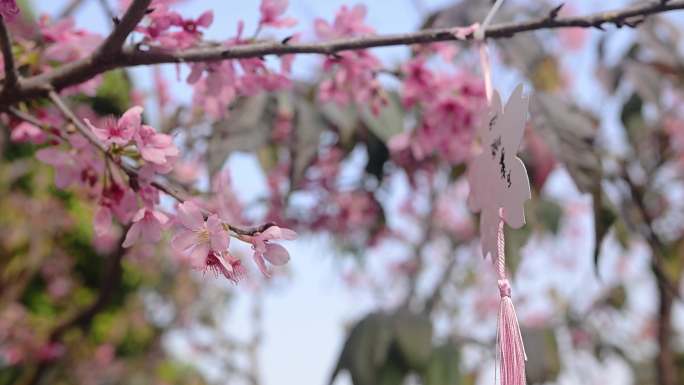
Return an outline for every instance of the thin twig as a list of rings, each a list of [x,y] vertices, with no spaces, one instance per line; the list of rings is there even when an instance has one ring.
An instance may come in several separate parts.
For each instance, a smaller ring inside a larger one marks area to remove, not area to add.
[[[0,17],[0,47],[4,60],[4,68],[5,78],[2,93],[8,94],[13,92],[17,88],[18,80],[18,76],[15,64],[14,56],[12,52],[12,41],[3,17]]]
[[[95,53],[95,57],[102,57],[119,52],[122,48],[127,38],[132,32],[145,15],[152,0],[134,0],[124,15],[110,34]]]
[[[138,22],[145,10],[141,8],[135,8],[135,12],[128,12],[106,45],[111,51],[99,50],[94,55],[72,63],[66,64],[49,72],[34,76],[25,80],[19,90],[11,95],[0,95],[0,104],[7,105],[44,95],[52,89],[58,90],[81,83],[95,76],[116,68],[169,63],[205,62],[241,58],[262,57],[268,55],[303,54],[319,54],[330,55],[342,51],[388,46],[419,44],[446,41],[456,41],[460,40],[453,32],[453,28],[431,29],[410,33],[368,36],[311,43],[282,44],[281,42],[264,42],[228,47],[218,45],[209,47],[174,51],[155,48],[143,51],[136,45],[118,50],[118,44],[122,42],[134,27],[132,21]],[[666,3],[655,1],[643,3],[617,10],[577,17],[551,18],[546,15],[530,21],[498,24],[490,27],[485,31],[485,37],[495,39],[511,37],[518,33],[547,29],[554,29],[575,27],[603,29],[603,24],[613,24],[619,27],[634,25],[629,20],[670,11],[684,9],[684,0],[673,0]],[[137,1],[131,8],[142,5],[143,1]],[[470,34],[463,40],[472,40],[474,36]]]

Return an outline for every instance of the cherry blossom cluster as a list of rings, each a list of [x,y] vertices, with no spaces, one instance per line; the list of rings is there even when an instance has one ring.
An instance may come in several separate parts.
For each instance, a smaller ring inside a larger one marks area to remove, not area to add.
[[[143,123],[143,108],[138,106],[129,109],[118,118],[98,116],[85,105],[75,112],[89,130],[87,134],[57,128],[70,126],[56,109],[49,107],[36,108],[36,115],[46,127],[15,121],[11,135],[12,140],[48,146],[37,151],[37,158],[55,168],[55,184],[60,188],[76,188],[98,204],[94,216],[95,239],[102,247],[116,241],[119,228],[115,222],[128,229],[122,242],[125,248],[160,242],[167,230],[172,231],[171,244],[182,259],[197,268],[212,271],[236,282],[247,273],[241,261],[229,251],[230,237],[252,244],[254,262],[264,275],[270,275],[269,265],[284,265],[289,259],[288,251],[273,241],[293,239],[296,235],[292,230],[273,225],[248,234],[237,231],[231,224],[246,223],[241,205],[234,197],[228,176],[222,172],[214,177],[212,195],[179,202],[175,211],[163,203],[155,181],[170,175],[191,183],[196,180],[195,166],[185,167],[186,162],[171,136]],[[478,78],[466,74],[435,70],[429,63],[438,53],[447,63],[453,60],[454,48],[446,44],[434,44],[421,51],[399,69],[402,106],[416,114],[416,127],[394,137],[390,143],[393,160],[413,176],[412,169],[429,170],[436,156],[456,165],[468,160],[477,115],[483,103],[484,94]],[[317,192],[323,204],[313,207],[306,223],[287,217],[282,186],[287,184],[292,165],[283,163],[268,172],[268,180],[271,196],[267,218],[308,228],[335,231],[364,244],[373,245],[386,233],[380,225],[384,209],[371,191],[339,187],[340,165],[346,154],[336,145],[322,149],[299,188]],[[231,105],[240,97],[291,88],[292,54],[279,57],[280,67],[276,69],[259,57],[190,64],[186,81],[194,87],[193,105],[212,119],[224,118]],[[136,28],[138,45],[161,50],[180,50],[212,44],[228,47],[254,43],[263,28],[291,28],[298,22],[287,15],[287,0],[262,0],[257,30],[252,37],[245,37],[244,24],[240,21],[236,36],[219,43],[207,43],[202,34],[213,22],[213,13],[208,10],[196,18],[188,18],[173,9],[173,0],[154,0],[143,20]],[[346,106],[351,103],[368,106],[374,114],[379,114],[388,99],[377,77],[384,66],[370,50],[350,50],[326,56],[321,64],[326,77],[320,80],[317,95],[321,101]],[[71,18],[53,22],[45,16],[39,21],[44,43],[40,65],[35,71],[48,71],[62,63],[79,60],[93,53],[102,41],[102,37],[77,28]],[[331,22],[316,18],[313,28],[318,40],[370,36],[376,32],[365,22],[366,7],[358,5],[352,7],[342,6]],[[273,141],[285,144],[292,130],[294,115],[288,110],[278,110],[274,124]],[[65,97],[77,93],[94,95],[102,77],[95,77],[89,81],[62,93]],[[155,77],[162,109],[169,99],[167,86],[157,71]],[[295,32],[283,44],[298,41],[300,34]],[[127,9],[131,1],[121,1],[121,10]],[[7,7],[7,19],[15,8]],[[94,146],[88,135],[103,147]]]
[[[479,117],[484,106],[484,90],[481,80],[467,73],[453,73],[433,70],[429,65],[430,49],[405,63],[401,68],[404,79],[401,95],[403,106],[408,109],[415,109],[420,116],[414,130],[395,136],[390,142],[390,147],[397,162],[405,167],[414,168],[435,156],[452,164],[464,163],[471,158],[475,129],[479,123]],[[443,49],[446,47],[436,47],[450,61],[452,53]]]

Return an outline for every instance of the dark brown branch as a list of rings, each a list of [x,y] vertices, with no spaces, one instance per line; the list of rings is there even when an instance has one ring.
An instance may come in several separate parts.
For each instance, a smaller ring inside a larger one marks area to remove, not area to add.
[[[0,17],[0,47],[4,60],[4,72],[5,74],[4,85],[1,93],[7,94],[11,93],[17,88],[18,80],[18,76],[12,51],[12,43],[10,35],[4,20],[4,18]]]
[[[131,11],[136,5],[140,6],[144,3],[138,0],[129,10],[117,29],[106,45],[112,51],[104,56],[101,49],[90,57],[64,65],[50,72],[29,78],[22,82],[19,90],[11,95],[0,96],[0,104],[7,105],[44,95],[51,89],[58,90],[81,83],[95,76],[116,68],[169,63],[218,61],[228,59],[258,57],[269,55],[300,54],[319,54],[330,55],[342,51],[388,46],[420,44],[444,41],[458,41],[451,28],[431,29],[410,33],[369,36],[315,43],[283,44],[279,42],[264,42],[230,47],[216,46],[178,51],[165,50],[154,48],[147,51],[141,51],[138,46],[129,46],[120,51],[113,49],[132,28],[132,21],[137,20],[132,16],[141,17],[145,10],[137,7]],[[603,24],[613,24],[619,27],[630,25],[632,19],[675,10],[684,9],[684,0],[673,0],[666,3],[658,1],[646,2],[622,9],[579,17],[551,18],[547,15],[530,21],[500,24],[489,27],[485,32],[486,37],[492,39],[507,38],[519,33],[545,29],[554,29],[574,27],[603,29]],[[473,34],[466,36],[465,40],[473,40]]]
[[[134,0],[120,21],[116,24],[114,29],[95,53],[94,55],[96,58],[103,57],[120,52],[127,38],[133,31],[145,15],[152,0]]]

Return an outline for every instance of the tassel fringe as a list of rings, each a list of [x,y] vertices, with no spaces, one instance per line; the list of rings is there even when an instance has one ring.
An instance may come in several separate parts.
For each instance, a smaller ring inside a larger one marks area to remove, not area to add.
[[[498,325],[498,337],[497,342],[499,346],[501,385],[526,385],[525,364],[527,357],[525,351],[517,317],[510,295],[510,286],[507,280],[501,280],[499,284],[501,295]]]

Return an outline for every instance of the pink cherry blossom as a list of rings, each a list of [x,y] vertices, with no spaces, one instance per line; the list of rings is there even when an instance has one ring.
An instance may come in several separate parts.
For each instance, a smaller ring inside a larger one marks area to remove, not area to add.
[[[223,253],[218,253],[211,250],[206,258],[204,270],[209,270],[216,274],[221,274],[226,278],[236,284],[247,275],[247,270],[242,264],[241,260],[227,252]]]
[[[196,267],[206,269],[209,264],[207,259],[227,251],[229,244],[229,235],[218,216],[214,214],[211,215],[205,220],[200,209],[195,203],[188,201],[179,205],[178,209],[177,220],[180,226],[172,240],[172,246],[179,252],[189,257],[190,262]]]
[[[167,165],[167,163],[174,160],[180,152],[173,142],[172,137],[166,134],[158,133],[152,126],[142,125],[137,131],[134,136],[135,141],[142,157],[146,161],[162,166]]]
[[[373,112],[378,113],[381,106],[386,103],[379,83],[375,78],[377,72],[381,67],[381,63],[378,58],[367,50],[344,51],[333,57],[326,58],[323,67],[324,71],[332,74],[332,76],[322,81],[319,87],[319,98],[323,101],[332,101],[341,105],[346,105],[352,100],[357,103],[362,104],[369,103]],[[345,5],[338,12],[332,25],[320,18],[315,21],[316,36],[321,39],[331,39],[345,37],[351,37],[375,33],[372,28],[364,24],[366,9],[364,5],[357,5],[350,10]]]
[[[344,37],[351,37],[372,34],[375,32],[373,28],[365,24],[364,21],[367,11],[364,5],[358,4],[350,9],[344,4],[337,13],[334,22],[331,24],[324,20],[319,18],[314,21],[316,34],[320,39],[332,39]]]
[[[39,21],[39,29],[47,43],[49,43],[44,55],[47,60],[63,62],[74,61],[83,58],[94,51],[98,45],[102,41],[102,37],[88,31],[76,28],[74,20],[70,17],[53,22],[48,16],[42,16]]]
[[[279,266],[286,264],[290,258],[288,251],[282,246],[278,244],[271,243],[271,241],[280,240],[293,240],[297,238],[296,232],[290,229],[284,228],[277,226],[271,226],[263,232],[257,234],[250,238],[254,252],[253,259],[264,276],[270,277],[270,273],[266,265],[266,261],[274,265]]]
[[[162,47],[182,49],[191,47],[200,41],[203,34],[199,28],[208,28],[213,22],[213,11],[207,11],[202,14],[196,19],[189,18],[187,19],[177,12],[170,10],[169,5],[160,2],[148,16],[149,22],[146,26],[140,26],[135,29],[145,35],[145,43]]]
[[[59,146],[46,147],[37,151],[36,156],[39,160],[54,167],[55,171],[55,183],[57,187],[63,189],[75,183],[79,183],[84,187],[89,187],[94,188],[98,183],[104,169],[104,163],[101,158],[82,136],[78,135],[70,135],[68,140],[72,148],[68,150],[63,149]]]
[[[127,248],[132,246],[141,240],[147,243],[157,243],[161,238],[161,231],[163,227],[169,220],[165,214],[159,211],[145,207],[139,210],[134,216],[132,220],[133,222],[127,234],[122,246]]]
[[[112,118],[105,118],[101,128],[94,125],[88,119],[84,119],[85,122],[95,135],[95,136],[106,144],[115,144],[121,146],[127,145],[131,140],[136,132],[140,129],[141,123],[141,115],[144,109],[138,105],[127,110],[118,121]]]
[[[44,143],[47,139],[47,135],[38,127],[30,123],[26,122],[21,122],[12,128],[12,131],[10,137],[11,140],[17,142],[27,142],[35,144],[40,144]]]
[[[297,20],[293,18],[286,18],[282,17],[288,6],[288,0],[262,0],[259,8],[261,16],[259,24],[263,26],[267,26],[277,28],[287,28],[292,27],[297,24]]]
[[[10,21],[14,19],[20,12],[20,10],[16,3],[16,0],[0,0],[0,14],[3,19]]]

